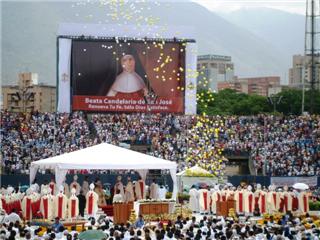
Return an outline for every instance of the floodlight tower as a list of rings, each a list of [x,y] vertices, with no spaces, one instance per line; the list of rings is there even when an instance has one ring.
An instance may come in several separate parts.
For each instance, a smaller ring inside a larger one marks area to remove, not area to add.
[[[304,92],[306,82],[310,87],[310,111],[311,115],[314,111],[315,93],[316,90],[319,90],[320,66],[320,0],[306,0],[306,9],[305,32],[305,72],[303,78],[303,85],[302,108],[302,114],[304,111]]]

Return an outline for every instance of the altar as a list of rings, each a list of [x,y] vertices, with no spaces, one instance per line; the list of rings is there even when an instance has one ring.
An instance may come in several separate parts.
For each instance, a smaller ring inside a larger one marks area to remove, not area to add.
[[[227,217],[229,215],[230,209],[235,209],[236,207],[236,205],[235,200],[231,199],[226,200],[228,201],[217,201],[217,214],[218,216],[222,216]]]
[[[135,213],[138,217],[139,214],[144,215],[156,215],[171,214],[174,212],[175,202],[173,201],[159,201],[152,200],[148,201],[140,201],[134,202],[134,207]]]
[[[133,209],[133,203],[131,202],[127,203],[114,203],[113,206],[113,220],[115,224],[124,224],[128,222],[130,217],[131,210]]]

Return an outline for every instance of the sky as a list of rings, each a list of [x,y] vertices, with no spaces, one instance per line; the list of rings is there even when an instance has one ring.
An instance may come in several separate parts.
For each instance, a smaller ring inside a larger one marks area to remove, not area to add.
[[[285,11],[292,13],[296,13],[304,15],[305,13],[305,8],[306,0],[192,0],[198,3],[213,11],[226,12],[231,12],[243,8],[248,8],[265,7],[277,9]]]

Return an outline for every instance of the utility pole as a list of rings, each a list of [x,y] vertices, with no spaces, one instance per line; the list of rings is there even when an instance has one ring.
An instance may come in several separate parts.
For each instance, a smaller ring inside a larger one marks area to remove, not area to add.
[[[269,97],[268,98],[269,103],[273,106],[273,112],[275,115],[276,111],[276,106],[280,104],[282,99],[282,96],[279,96],[279,97],[275,95],[272,95]]]
[[[314,110],[315,98],[315,93],[318,87],[319,79],[319,71],[316,69],[319,63],[320,55],[320,29],[316,29],[320,27],[320,0],[306,0],[306,11],[305,34],[305,69],[311,73],[309,78],[310,84],[310,113],[313,114],[315,109]],[[305,86],[306,80],[305,82],[306,75],[303,80],[302,111],[304,111],[304,94]]]

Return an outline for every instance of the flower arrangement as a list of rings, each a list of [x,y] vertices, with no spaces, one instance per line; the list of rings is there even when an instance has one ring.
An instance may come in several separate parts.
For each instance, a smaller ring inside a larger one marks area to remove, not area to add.
[[[178,193],[178,197],[179,201],[188,201],[190,197],[190,195],[186,193]]]
[[[188,201],[190,197],[190,195],[186,193],[183,193],[179,192],[178,194],[178,198],[179,202],[184,201]],[[172,192],[167,192],[166,195],[166,201],[176,201],[172,199]]]
[[[162,199],[164,200],[158,199],[142,199],[137,202],[142,203],[156,203],[171,202],[175,202],[175,200],[173,199]]]
[[[173,199],[163,199],[165,200],[161,200],[164,202],[177,202]]]
[[[151,202],[151,199],[142,199],[137,201],[140,203],[147,203]]]
[[[314,224],[318,227],[320,227],[320,220],[316,220],[315,222],[314,220]]]
[[[171,199],[172,197],[172,192],[167,192],[165,197],[167,198],[165,199]]]
[[[268,220],[270,220],[271,215],[267,213],[266,213],[264,214],[263,215],[263,219]]]
[[[160,220],[161,222],[172,221],[174,222],[177,218],[178,216],[182,216],[184,218],[188,217],[191,218],[192,216],[192,211],[188,208],[184,206],[182,208],[181,205],[179,205],[175,207],[175,211],[172,213],[167,214],[162,214],[154,215],[156,214],[145,215],[144,218],[146,222],[152,222],[150,221]],[[166,225],[165,223],[164,225]]]

